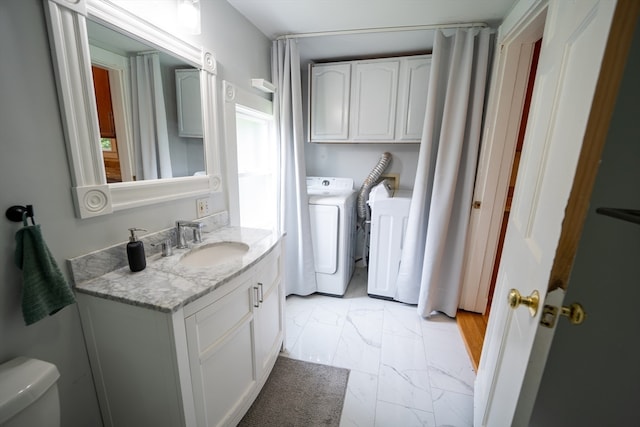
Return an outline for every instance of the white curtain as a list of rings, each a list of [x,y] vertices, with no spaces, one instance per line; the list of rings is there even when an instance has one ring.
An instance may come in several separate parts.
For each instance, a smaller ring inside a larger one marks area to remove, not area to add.
[[[274,99],[274,108],[281,149],[281,193],[282,203],[281,228],[286,234],[284,266],[285,270],[286,294],[308,295],[317,291],[312,243],[310,239],[311,234],[306,185],[306,172],[304,150],[304,139],[302,115],[302,103],[300,69],[300,63],[297,42],[293,40],[275,40],[272,49],[272,76],[276,83],[277,89]]]
[[[159,57],[158,53],[146,53],[135,56],[131,59],[133,127],[134,137],[136,169],[136,180],[148,179],[167,178],[173,177],[170,156],[166,114]]]
[[[418,164],[397,283],[396,300],[418,305],[418,314],[427,317],[435,310],[455,318],[459,300],[465,241],[471,206],[479,145],[489,54],[490,29],[456,30],[454,35],[448,37],[441,31],[437,31],[434,44],[425,122],[419,155]]]

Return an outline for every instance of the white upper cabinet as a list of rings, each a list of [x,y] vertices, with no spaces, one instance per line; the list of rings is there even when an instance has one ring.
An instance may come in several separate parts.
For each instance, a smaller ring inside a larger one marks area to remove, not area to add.
[[[394,136],[396,103],[398,87],[399,60],[379,60],[363,62],[359,61],[354,64],[352,75],[352,99],[350,111],[351,115],[350,126],[350,139],[364,141],[384,141],[393,140]]]
[[[407,58],[403,60],[401,64],[399,84],[399,91],[397,109],[397,113],[396,140],[412,142],[421,140],[426,110],[426,102],[428,90],[431,67],[431,55],[425,57]]]
[[[348,137],[349,115],[349,104],[351,73],[351,63],[339,63],[312,67],[310,80],[313,106],[310,110],[310,119],[312,140],[323,141],[346,141]]]
[[[362,143],[391,142],[420,142],[424,118],[431,63],[431,55],[416,56],[317,64],[310,64],[309,119],[309,138],[311,142],[358,142]]]
[[[203,127],[201,97],[200,78],[200,71],[196,69],[180,69],[175,71],[176,81],[176,90],[178,118],[178,130],[179,136],[186,137],[192,137],[203,138]]]

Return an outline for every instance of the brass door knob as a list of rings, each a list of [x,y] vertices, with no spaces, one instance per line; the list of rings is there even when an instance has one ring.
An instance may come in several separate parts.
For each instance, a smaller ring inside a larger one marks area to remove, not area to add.
[[[568,306],[562,306],[560,314],[568,318],[571,324],[578,325],[584,322],[586,317],[586,313],[583,307],[578,303],[574,303]]]
[[[540,298],[537,290],[534,290],[531,295],[527,297],[523,297],[517,289],[511,289],[508,295],[508,302],[510,307],[514,309],[521,305],[528,307],[532,318],[535,316],[537,312]]]

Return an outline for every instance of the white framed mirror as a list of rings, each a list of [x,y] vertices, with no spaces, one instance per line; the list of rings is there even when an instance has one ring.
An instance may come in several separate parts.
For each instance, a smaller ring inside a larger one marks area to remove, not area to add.
[[[195,46],[145,21],[107,0],[46,0],[46,13],[72,180],[72,190],[77,216],[83,219],[125,209],[221,191],[221,180],[217,123],[216,62],[212,53],[206,49]],[[134,76],[139,69],[151,67],[158,62],[156,81],[160,79],[165,103],[159,102],[154,94],[152,104],[160,104],[160,119],[140,120],[142,108],[137,106],[138,81]],[[93,74],[97,68],[106,71],[103,77],[111,84],[111,121],[117,135],[106,132],[99,111]],[[150,127],[155,127],[164,120],[166,129],[158,134],[145,135]],[[149,147],[143,144],[149,140],[157,152],[155,157],[147,157]],[[152,165],[153,172],[143,172],[141,165],[145,162]],[[116,175],[111,169],[115,157],[119,170]],[[194,122],[202,128],[193,130]],[[187,71],[188,77],[176,70]],[[199,92],[200,102],[193,96]],[[200,114],[203,121],[193,119]],[[138,66],[134,63],[145,57]],[[188,107],[190,112],[181,115]]]

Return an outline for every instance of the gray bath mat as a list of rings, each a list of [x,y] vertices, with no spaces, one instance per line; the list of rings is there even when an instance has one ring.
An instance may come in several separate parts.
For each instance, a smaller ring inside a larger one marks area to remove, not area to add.
[[[261,427],[276,426],[280,427],[315,426],[335,426],[339,425],[350,370],[291,359],[280,356],[277,360],[271,374],[260,393],[247,413],[238,425],[244,427]]]

